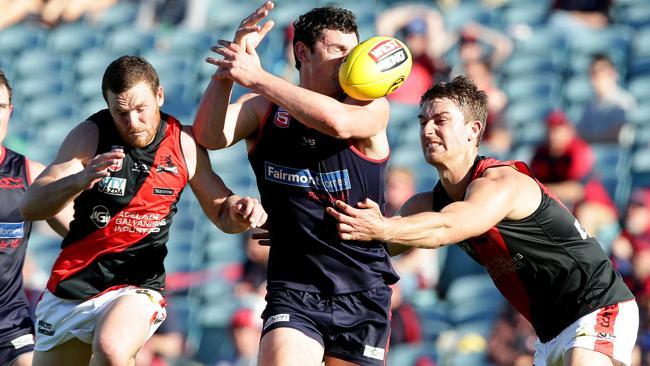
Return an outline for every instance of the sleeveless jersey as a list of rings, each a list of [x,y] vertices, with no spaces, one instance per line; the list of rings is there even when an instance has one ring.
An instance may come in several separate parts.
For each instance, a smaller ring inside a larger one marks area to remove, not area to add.
[[[103,110],[88,118],[98,127],[99,135],[96,155],[110,151],[113,145],[120,145],[126,155],[119,166],[113,168],[111,176],[104,178],[88,190],[82,192],[74,201],[74,216],[68,235],[63,239],[61,252],[55,263],[47,286],[50,291],[61,298],[72,299],[87,299],[112,288],[131,285],[163,291],[165,276],[163,261],[167,253],[168,232],[182,191],[188,180],[188,174],[180,143],[181,125],[175,118],[161,113],[161,122],[153,142],[144,148],[126,146],[115,127],[108,110]]]
[[[23,220],[19,207],[26,189],[30,182],[26,158],[17,153],[0,145],[0,203],[0,256],[0,344],[17,337],[16,331],[24,331],[25,323],[31,323],[29,304],[23,289],[23,281],[22,270],[26,254],[28,239],[30,235],[32,222]]]
[[[331,294],[340,294],[361,291],[382,285],[395,283],[399,279],[391,265],[385,244],[378,242],[365,243],[339,240],[336,220],[324,211],[338,199],[354,206],[367,197],[384,207],[384,178],[387,159],[375,160],[366,157],[347,141],[336,139],[309,128],[293,118],[282,108],[272,104],[258,132],[258,141],[248,157],[257,179],[257,183],[263,205],[269,216],[268,221],[271,243],[267,281],[269,289],[286,288],[304,291]]]
[[[460,243],[461,248],[486,269],[500,291],[518,311],[530,321],[541,341],[546,342],[558,335],[562,330],[579,318],[599,308],[634,298],[595,238],[588,236],[577,220],[556,197],[538,182],[542,192],[542,200],[535,212],[525,219],[513,221],[502,221],[483,234]],[[479,178],[487,168],[501,166],[510,166],[534,179],[525,163],[517,161],[502,162],[491,158],[479,157],[475,163],[472,180]],[[434,211],[439,211],[452,201],[439,181],[434,190]]]

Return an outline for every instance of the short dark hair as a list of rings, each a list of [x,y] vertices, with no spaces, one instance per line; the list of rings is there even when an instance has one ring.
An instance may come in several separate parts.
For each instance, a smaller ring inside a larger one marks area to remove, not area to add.
[[[293,45],[295,51],[295,46],[298,42],[302,42],[313,51],[313,47],[316,43],[323,35],[323,30],[336,30],[345,33],[354,33],[359,39],[358,28],[355,15],[350,11],[345,9],[328,6],[328,7],[315,8],[302,15],[293,23],[294,29]],[[300,70],[301,64],[298,58],[294,53],[296,68]]]
[[[465,76],[461,75],[456,77],[450,82],[437,82],[426,91],[421,98],[420,103],[420,108],[426,103],[438,99],[450,99],[462,112],[466,122],[477,120],[481,121],[482,125],[477,141],[477,147],[480,142],[486,127],[488,113],[487,104],[488,97],[484,91],[478,90],[477,86]]]
[[[616,67],[615,66],[612,60],[607,54],[601,53],[597,53],[592,56],[591,63],[592,67],[595,63],[599,62],[603,62],[607,63],[607,64],[612,67]]]
[[[103,76],[102,83],[102,93],[104,98],[108,103],[107,95],[109,91],[118,94],[128,90],[142,81],[146,81],[152,89],[154,93],[158,90],[160,83],[159,78],[154,68],[147,60],[142,57],[136,56],[122,56],[111,63],[107,68]]]
[[[4,85],[7,89],[9,98],[9,102],[11,105],[12,101],[12,89],[8,80],[5,75],[4,71],[2,70],[0,70],[0,86]]]

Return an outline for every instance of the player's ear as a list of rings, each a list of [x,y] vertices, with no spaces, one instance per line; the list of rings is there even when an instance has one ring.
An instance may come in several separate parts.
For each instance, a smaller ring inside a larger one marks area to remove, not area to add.
[[[300,41],[299,41],[295,44],[294,49],[294,51],[295,57],[299,60],[301,64],[304,64],[308,57],[308,56],[311,52],[311,51],[308,46],[304,43]]]
[[[157,103],[159,108],[164,104],[164,91],[162,86],[159,86],[157,91],[156,94]]]
[[[475,120],[469,123],[470,132],[468,136],[468,141],[475,140],[479,138],[483,124],[480,120]]]

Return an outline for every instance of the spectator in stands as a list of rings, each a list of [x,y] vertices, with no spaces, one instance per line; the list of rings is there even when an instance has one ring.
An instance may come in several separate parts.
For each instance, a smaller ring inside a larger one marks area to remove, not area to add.
[[[42,0],[41,15],[42,20],[46,25],[53,26],[63,22],[73,22],[79,19],[86,14],[96,15],[102,12],[117,3],[117,0]]]
[[[135,366],[166,366],[175,364],[174,362],[180,358],[184,351],[184,331],[177,314],[173,302],[167,303],[167,318],[156,331],[152,337],[145,343],[138,353],[136,360]]]
[[[578,136],[572,123],[563,112],[556,110],[550,113],[547,118],[547,139],[542,145],[538,146],[531,161],[530,167],[535,176],[553,193],[559,197],[574,213],[586,231],[592,235],[596,235],[602,229],[609,228],[613,225],[617,225],[617,211],[608,193],[593,171],[595,159],[594,153],[586,142]],[[609,244],[603,243],[608,248]]]
[[[458,35],[459,49],[459,63],[454,67],[461,68],[466,64],[475,61],[487,61],[491,69],[495,69],[502,65],[510,56],[514,46],[510,37],[505,34],[476,22],[471,22],[462,27]],[[452,76],[460,72],[452,70]]]
[[[117,0],[22,0],[18,1],[14,0],[0,0],[0,28],[1,29],[8,27],[21,21],[31,15],[38,16],[45,25],[54,26],[63,22],[74,22],[86,14],[96,15],[107,9],[117,3]]]
[[[447,67],[442,59],[442,55],[453,45],[454,39],[444,30],[444,23],[440,14],[430,6],[410,4],[397,6],[381,13],[376,19],[376,29],[378,35],[397,37],[403,40],[409,48],[413,58],[413,64],[411,73],[403,85],[387,97],[391,101],[414,105],[418,105],[420,97],[433,82],[436,77],[447,78]]]
[[[257,365],[257,360],[259,349],[259,342],[261,335],[262,326],[260,317],[250,308],[239,308],[232,316],[230,324],[230,328],[233,340],[235,350],[235,354],[229,359],[217,362],[216,366],[253,366]]]
[[[20,22],[27,17],[38,13],[42,5],[40,0],[23,0],[19,1],[13,0],[0,0],[0,18],[0,29],[7,28],[15,24]]]
[[[262,230],[252,230],[242,235],[246,254],[246,259],[244,262],[242,275],[238,282],[235,286],[234,291],[237,296],[241,297],[249,295],[256,295],[264,297],[266,290],[267,267],[269,255],[269,245],[259,245],[259,240],[252,238],[252,234]]]
[[[636,296],[640,312],[640,320],[639,335],[637,339],[637,348],[632,356],[638,359],[631,365],[648,365],[650,361],[650,237],[650,188],[638,188],[632,192],[629,204],[623,219],[624,224],[622,233],[614,242],[612,248],[612,261],[628,286]]]
[[[496,85],[490,65],[486,60],[480,59],[467,61],[464,66],[465,75],[470,79],[475,82],[478,88],[486,93],[488,97],[488,113],[486,129],[483,138],[483,147],[489,148],[489,155],[496,155],[505,159],[510,150],[512,139],[510,131],[503,118],[503,114],[508,101],[506,94]]]
[[[400,282],[390,286],[393,291],[391,299],[391,311],[392,315],[391,322],[391,335],[390,342],[391,346],[403,344],[419,344],[422,340],[422,334],[420,324],[420,320],[416,311],[412,304],[403,297]]]
[[[415,288],[433,288],[437,282],[439,271],[436,251],[430,251],[418,249],[414,249],[393,259],[393,265],[395,270],[400,274],[401,280],[400,291],[404,291],[406,296],[410,295]],[[392,166],[388,169],[386,176],[385,207],[385,215],[388,217],[397,215],[400,207],[412,196],[416,193],[415,177],[412,171],[406,167]]]
[[[650,267],[647,267],[648,260],[650,253],[650,189],[646,188],[641,188],[635,190],[632,194],[628,207],[625,213],[623,231],[619,237],[614,243],[612,249],[612,257],[615,265],[627,284],[633,291],[637,297],[650,297]]]
[[[590,143],[618,143],[620,130],[627,121],[627,115],[635,106],[635,101],[633,96],[618,85],[618,73],[612,61],[604,53],[593,56],[590,69],[590,77],[595,96],[585,109],[577,126],[578,133],[584,140]]]
[[[385,214],[387,217],[394,216],[402,205],[416,192],[415,180],[413,172],[408,167],[392,166],[387,170],[386,177],[386,185],[385,200],[386,204],[385,209]]]
[[[505,308],[501,316],[496,322],[488,341],[488,357],[494,366],[520,366],[532,364],[535,347],[536,336],[533,328],[529,322],[509,304]]]

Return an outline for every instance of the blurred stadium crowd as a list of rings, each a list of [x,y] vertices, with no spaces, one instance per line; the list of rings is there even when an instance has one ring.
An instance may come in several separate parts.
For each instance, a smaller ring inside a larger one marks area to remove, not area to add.
[[[392,114],[389,131],[392,153],[387,193],[387,213],[393,213],[413,192],[431,189],[436,181],[435,170],[424,162],[419,145],[417,114],[420,94],[433,82],[464,73],[490,95],[489,127],[483,142],[483,153],[528,162],[537,176],[572,209],[590,233],[597,236],[638,299],[642,314],[635,365],[650,365],[650,109],[650,3],[646,0],[469,0],[408,1],[384,0],[343,1],[278,0],[271,16],[277,25],[258,49],[264,68],[293,81],[297,76],[291,62],[292,18],[315,6],[334,4],[350,9],[357,15],[362,39],[375,35],[393,35],[406,41],[414,57],[414,68],[406,84],[390,97]],[[145,56],[158,71],[167,99],[162,109],[189,124],[214,67],[204,62],[210,47],[218,38],[230,39],[241,18],[261,3],[256,0],[206,0],[0,1],[0,65],[13,85],[15,106],[6,146],[48,164],[70,128],[106,105],[100,93],[101,77],[108,63],[124,53]],[[263,307],[266,249],[244,236],[227,235],[207,223],[190,191],[181,200],[168,245],[167,269],[170,311],[168,320],[140,354],[139,365],[254,365],[261,323],[258,315]],[[483,269],[455,247],[436,251],[415,251],[394,260],[402,279],[396,286],[393,302],[393,329],[388,365],[531,365],[535,337],[531,327],[506,304]],[[25,269],[27,286],[37,298],[59,249],[59,240],[42,225],[28,243],[30,256]],[[211,152],[213,167],[236,193],[258,196],[243,143],[224,151]]]

